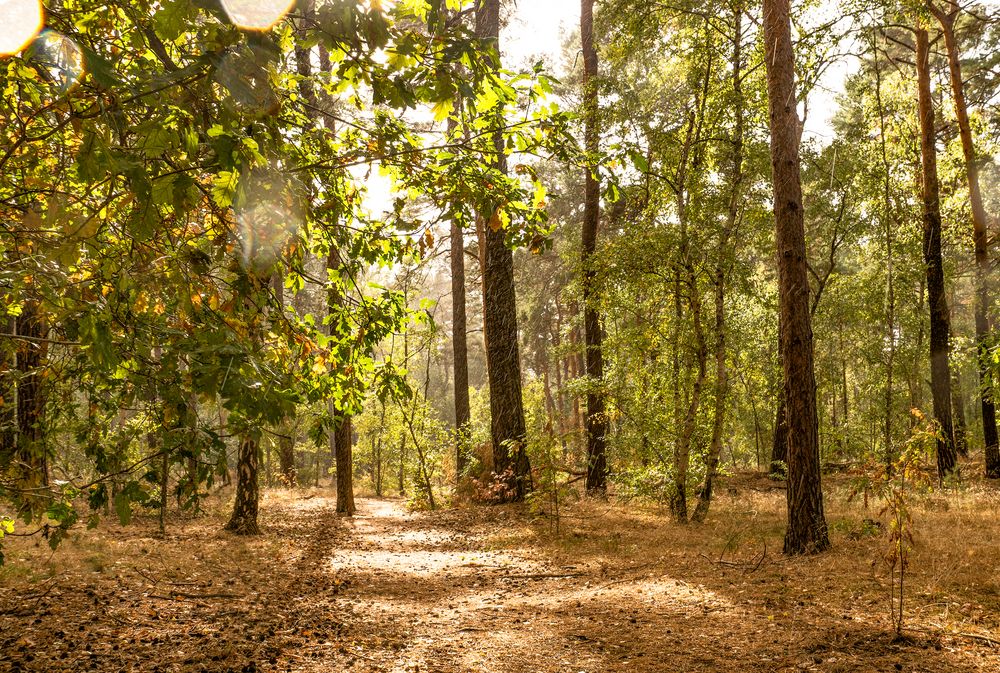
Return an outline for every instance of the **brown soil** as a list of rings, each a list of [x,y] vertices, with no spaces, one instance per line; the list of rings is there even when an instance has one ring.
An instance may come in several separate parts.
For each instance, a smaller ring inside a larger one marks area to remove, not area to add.
[[[165,540],[155,538],[151,521],[81,532],[53,555],[43,544],[7,539],[8,566],[0,572],[0,671],[267,671],[450,672],[843,671],[1000,671],[1000,651],[991,644],[1000,622],[995,495],[962,495],[957,504],[927,501],[916,517],[941,535],[918,539],[906,590],[909,631],[904,639],[893,638],[888,615],[888,582],[876,560],[885,541],[863,527],[861,507],[827,495],[835,550],[818,557],[789,559],[779,556],[781,492],[751,481],[727,486],[708,523],[701,527],[676,526],[654,511],[583,502],[564,509],[557,535],[554,519],[507,508],[472,508],[409,514],[400,501],[359,500],[360,514],[353,519],[337,518],[327,493],[270,492],[262,506],[265,534],[249,540],[221,532],[222,511],[199,519],[174,519]]]

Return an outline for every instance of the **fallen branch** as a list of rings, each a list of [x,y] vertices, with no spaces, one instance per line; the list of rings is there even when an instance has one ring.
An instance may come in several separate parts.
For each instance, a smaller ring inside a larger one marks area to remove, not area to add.
[[[536,574],[503,575],[499,579],[541,579],[564,578],[583,576],[586,573],[540,573]]]
[[[942,637],[956,637],[985,643],[993,647],[1000,647],[1000,641],[988,636],[964,632],[958,632],[946,631],[943,627],[939,627],[938,630],[915,627],[904,627],[903,630]]]

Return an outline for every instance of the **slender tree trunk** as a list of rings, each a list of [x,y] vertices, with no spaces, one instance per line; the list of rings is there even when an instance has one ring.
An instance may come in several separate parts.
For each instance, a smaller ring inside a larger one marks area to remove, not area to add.
[[[585,318],[586,369],[588,384],[586,421],[587,441],[587,467],[586,488],[588,492],[604,493],[607,489],[607,473],[606,440],[607,424],[603,391],[603,362],[601,320],[597,309],[596,273],[594,265],[600,214],[600,185],[597,178],[596,158],[599,150],[598,54],[594,43],[593,24],[594,0],[581,0],[581,35],[584,66],[583,95],[585,130],[585,148],[592,163],[585,167],[585,195],[582,237],[583,295]]]
[[[331,400],[329,409],[334,425],[329,439],[335,457],[336,473],[336,510],[338,514],[353,516],[355,509],[353,486],[352,426],[350,415],[344,410],[337,410]],[[328,292],[327,302],[331,320],[329,326],[330,335],[340,338],[346,338],[344,330],[339,323],[345,300],[345,291],[340,288],[331,288]],[[327,261],[327,269],[332,270],[341,270],[341,260],[339,250],[333,242]]]
[[[985,449],[986,474],[987,478],[1000,478],[1000,444],[998,436],[994,390],[989,361],[989,348],[992,343],[990,317],[992,298],[989,280],[990,266],[987,218],[979,182],[979,168],[966,101],[958,47],[954,27],[960,8],[958,3],[947,2],[953,9],[949,12],[944,11],[928,0],[928,6],[940,23],[946,44],[954,105],[963,150],[973,224],[973,237],[976,266],[975,287],[975,324],[978,359],[978,368],[981,390],[980,399]]]
[[[924,223],[923,239],[930,323],[931,384],[934,416],[940,425],[941,435],[937,443],[937,460],[939,476],[942,480],[956,468],[956,460],[951,403],[949,355],[950,320],[946,295],[942,253],[942,228],[936,155],[935,117],[933,107],[929,58],[929,40],[927,30],[919,27],[915,32],[918,82],[918,107],[921,141],[923,217]]]
[[[962,383],[960,370],[957,366],[952,368],[951,393],[955,446],[957,454],[963,457],[968,457],[968,443],[967,424],[962,391]]]
[[[876,46],[873,40],[872,49],[876,87],[875,91],[879,123],[880,150],[883,173],[883,220],[886,254],[886,333],[885,338],[888,345],[885,366],[885,380],[883,434],[884,453],[887,475],[891,475],[895,461],[895,452],[893,448],[893,426],[892,421],[894,413],[893,394],[893,383],[897,336],[896,332],[894,258],[894,230],[897,225],[891,187],[891,167],[889,162],[886,141],[886,126],[885,109],[882,97],[882,79],[880,63]]]
[[[714,480],[717,474],[721,454],[729,383],[727,363],[727,334],[725,304],[726,279],[732,264],[729,247],[739,220],[743,178],[744,116],[744,99],[742,85],[743,71],[742,67],[743,7],[738,2],[734,7],[732,42],[732,77],[735,119],[731,143],[732,163],[730,168],[729,201],[726,221],[720,237],[714,276],[716,346],[715,350],[716,370],[715,403],[712,434],[704,480],[699,493],[699,500],[691,519],[699,524],[704,521],[708,513],[712,497]]]
[[[351,416],[345,416],[337,426],[335,433],[335,440],[337,507],[337,513],[352,516],[356,510],[354,498],[352,461],[353,431]]]
[[[16,402],[16,391],[14,383],[14,372],[16,365],[16,350],[18,343],[13,337],[16,331],[14,317],[5,319],[3,330],[6,336],[0,343],[0,464],[6,465],[14,455],[16,444],[16,429],[17,425]]]
[[[297,479],[294,462],[294,448],[295,444],[294,433],[294,418],[286,415],[278,426],[278,452],[279,468],[283,482],[286,487],[293,487],[297,485]],[[285,307],[284,296],[284,279],[282,273],[274,273],[271,279],[272,289],[279,307],[278,318],[282,316]],[[268,476],[271,470],[268,467]],[[270,475],[267,480],[270,482]]]
[[[506,487],[502,500],[522,501],[531,487],[530,468],[525,448],[526,429],[523,405],[514,278],[513,253],[507,245],[505,230],[491,226],[496,221],[499,204],[483,201],[486,207],[481,210],[485,241],[483,278],[484,290],[484,328],[490,396],[492,445],[495,471]],[[476,35],[491,51],[495,67],[500,67],[498,48],[500,17],[500,0],[480,0],[476,8]],[[494,134],[493,146],[496,152],[494,169],[506,173],[506,158],[502,134],[497,130]],[[498,129],[502,122],[502,110],[490,112],[498,117],[495,121]]]
[[[469,392],[466,298],[464,257],[465,253],[464,233],[461,222],[453,217],[450,228],[450,251],[452,298],[452,336],[454,367],[454,395],[456,426],[456,478],[460,481],[466,468],[466,453],[469,424],[471,416]],[[454,122],[449,122],[449,133],[454,133]],[[455,107],[459,107],[461,103],[457,102]]]
[[[295,457],[294,453],[295,439],[290,433],[294,431],[290,424],[283,424],[281,428],[281,433],[278,438],[279,468],[285,486],[291,488],[297,486],[297,477],[295,467]]]
[[[248,434],[241,438],[237,465],[236,496],[233,513],[225,529],[239,535],[257,535],[260,531],[257,523],[259,503],[259,487],[258,483],[259,463],[259,445],[256,437]]]
[[[794,554],[823,551],[830,546],[823,508],[819,454],[813,342],[811,323],[799,153],[800,123],[796,108],[794,63],[788,0],[763,0],[763,15],[770,122],[772,168],[779,277],[780,328],[788,433],[788,471],[787,488],[788,522],[784,547],[785,553]]]

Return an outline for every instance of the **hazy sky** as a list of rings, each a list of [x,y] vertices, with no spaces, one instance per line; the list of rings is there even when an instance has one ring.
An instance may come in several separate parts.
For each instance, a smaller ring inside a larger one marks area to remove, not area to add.
[[[514,67],[533,62],[539,58],[545,58],[556,77],[560,75],[563,42],[569,34],[578,29],[580,17],[580,0],[516,0],[509,21],[501,36],[501,45],[506,66]],[[836,110],[835,96],[843,90],[845,78],[856,66],[850,60],[832,66],[820,83],[820,87],[811,94],[809,114],[806,120],[805,137],[816,136],[823,138],[831,136],[830,122]],[[827,5],[826,11],[836,11],[836,2]],[[986,0],[990,2],[1000,2],[1000,0]]]
[[[558,67],[564,35],[578,28],[580,17],[580,0],[516,0],[512,16],[501,37],[501,46],[511,65],[516,65],[527,60],[542,56],[546,57],[553,68]]]

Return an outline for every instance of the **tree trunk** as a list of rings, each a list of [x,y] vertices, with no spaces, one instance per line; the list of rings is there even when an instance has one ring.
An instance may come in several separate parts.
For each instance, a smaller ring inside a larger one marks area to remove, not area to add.
[[[285,486],[290,488],[297,486],[297,477],[295,467],[295,457],[294,453],[295,439],[291,434],[293,430],[290,424],[282,424],[281,433],[278,438],[279,462],[279,467],[282,477]]]
[[[958,47],[954,29],[954,24],[960,10],[958,4],[953,5],[954,9],[947,13],[940,9],[932,2],[928,1],[928,6],[940,23],[946,44],[954,106],[962,144],[973,224],[973,237],[976,266],[975,287],[975,323],[979,379],[982,392],[980,396],[985,450],[986,478],[1000,478],[1000,444],[998,436],[994,390],[989,361],[989,347],[991,343],[991,325],[989,320],[992,298],[989,282],[990,267],[987,219],[979,182],[979,165],[974,144],[965,95]]]
[[[725,415],[729,385],[727,362],[727,339],[725,306],[726,280],[731,265],[729,245],[739,220],[743,178],[744,116],[744,99],[742,85],[743,71],[742,67],[743,7],[738,2],[734,7],[731,60],[735,119],[731,143],[732,159],[730,170],[728,211],[726,221],[720,237],[714,276],[715,301],[716,365],[715,404],[711,442],[707,459],[705,477],[699,493],[699,500],[691,519],[697,523],[703,522],[708,514],[722,449],[722,438],[725,427]]]
[[[259,503],[259,487],[258,483],[259,461],[259,446],[256,438],[248,434],[242,437],[238,455],[236,496],[233,513],[225,529],[239,535],[257,535],[260,531],[257,523]]]
[[[891,475],[895,461],[895,453],[893,447],[893,383],[897,336],[896,332],[894,258],[893,248],[894,242],[894,228],[898,226],[894,213],[891,185],[891,167],[889,162],[886,141],[886,130],[885,109],[882,97],[882,78],[877,48],[873,41],[873,60],[876,83],[875,95],[879,121],[880,152],[883,171],[883,224],[885,236],[886,260],[886,338],[888,346],[885,368],[884,416],[883,429],[884,457],[887,475]]]
[[[4,320],[4,338],[0,345],[0,464],[8,464],[14,454],[15,449],[17,420],[16,409],[16,392],[13,373],[16,366],[16,350],[18,343],[13,337],[15,333],[15,319],[11,317]]]
[[[953,424],[955,443],[955,447],[957,454],[963,457],[968,457],[968,442],[967,425],[964,402],[962,392],[962,384],[960,371],[958,367],[953,367],[951,373],[952,377],[951,384],[951,394],[953,417]]]
[[[350,517],[356,512],[353,489],[352,450],[353,437],[352,422],[350,416],[345,416],[337,426],[335,433],[336,457],[336,483],[337,497],[336,512]]]
[[[465,252],[464,232],[460,221],[452,218],[450,230],[450,248],[452,303],[452,336],[454,367],[454,395],[456,426],[456,478],[460,481],[466,468],[466,457],[468,426],[471,417],[469,391],[466,297],[464,256]],[[449,123],[449,131],[454,132],[453,123]]]
[[[784,389],[782,388],[775,414],[774,431],[772,439],[771,459],[769,469],[770,476],[775,479],[783,479],[787,477],[788,441],[788,428],[787,424]]]
[[[939,476],[942,480],[956,468],[956,459],[952,418],[949,362],[950,340],[950,321],[945,288],[942,253],[942,232],[936,154],[935,118],[931,90],[931,77],[929,61],[929,42],[927,30],[919,27],[916,31],[916,52],[918,83],[918,107],[921,142],[923,216],[924,225],[923,240],[930,324],[931,385],[934,415],[940,426],[941,435],[937,443],[937,461]]]
[[[333,424],[330,439],[335,458],[337,502],[336,511],[340,514],[351,516],[355,513],[353,486],[352,428],[349,414],[344,410],[336,410],[331,400],[329,410]],[[341,339],[348,338],[339,322],[346,298],[346,291],[340,288],[329,288],[327,299],[330,316],[329,335]],[[341,257],[336,242],[332,240],[327,262],[327,269],[341,271]]]
[[[791,37],[788,0],[764,0],[763,7],[775,220],[779,275],[780,330],[788,432],[787,481],[788,526],[784,544],[784,553],[793,554],[821,551],[829,547],[828,528],[824,517],[819,454],[814,359],[801,185],[799,146],[800,124],[796,109],[794,58]]]
[[[488,224],[494,221],[499,204],[489,203],[481,211],[485,241],[483,278],[484,330],[490,397],[492,447],[495,472],[505,485],[501,500],[522,501],[531,487],[530,468],[525,448],[526,429],[523,406],[514,279],[513,253],[507,245],[505,231]],[[498,49],[500,0],[481,0],[476,7],[476,35],[491,52],[495,68],[500,66]],[[506,160],[502,133],[496,130],[493,141],[496,154],[494,169],[506,173]],[[494,121],[498,130],[502,123],[502,111],[493,111],[499,118]]]
[[[597,307],[596,274],[594,263],[600,214],[600,185],[598,181],[596,161],[599,150],[598,54],[594,43],[593,26],[594,0],[581,0],[581,35],[584,66],[583,99],[585,130],[585,148],[591,163],[585,166],[585,194],[582,237],[583,296],[585,317],[586,372],[588,379],[586,423],[587,441],[587,467],[586,488],[588,492],[605,493],[607,489],[607,473],[606,440],[607,424],[603,391],[603,362],[601,322]]]
[[[42,379],[41,370],[47,356],[47,345],[42,340],[46,335],[45,324],[36,302],[30,300],[17,318],[15,328],[18,335],[27,338],[18,344],[17,359],[17,370],[19,374],[17,389],[17,432],[15,457],[19,466],[19,487],[25,490],[29,499],[41,495],[38,490],[49,485],[47,453],[44,444],[44,411],[46,400]]]

